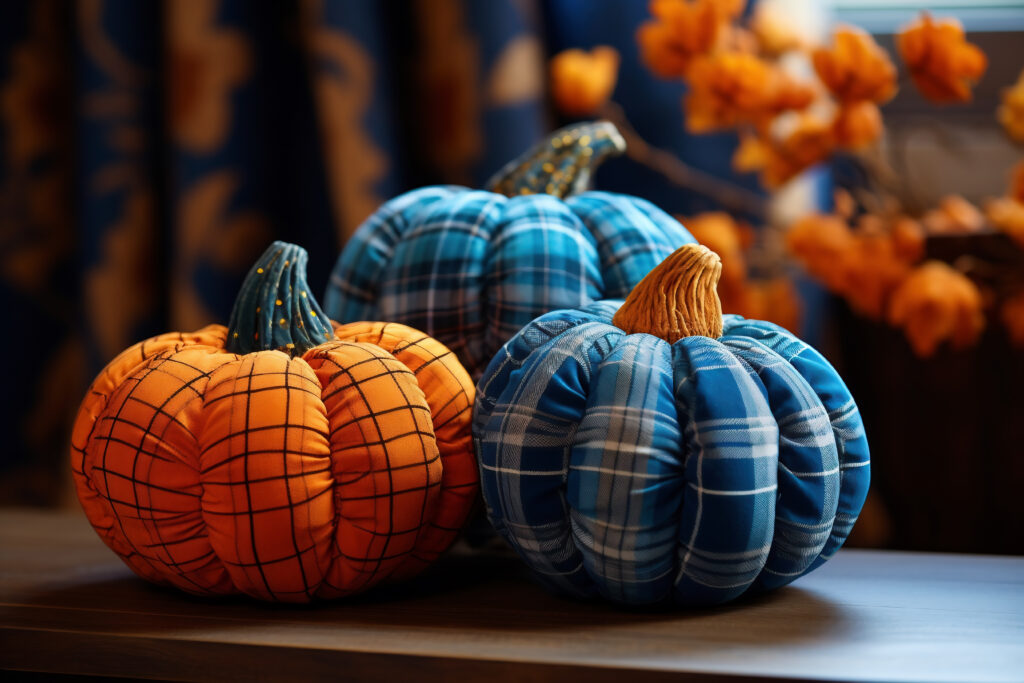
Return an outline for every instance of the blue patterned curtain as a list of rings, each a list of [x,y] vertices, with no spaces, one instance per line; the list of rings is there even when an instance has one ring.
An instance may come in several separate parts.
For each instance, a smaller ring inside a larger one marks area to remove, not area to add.
[[[164,0],[158,3],[133,0],[9,0],[0,4],[0,289],[7,314],[0,350],[7,362],[0,421],[7,438],[0,456],[0,502],[53,502],[60,496],[70,421],[90,378],[119,351],[144,336],[225,321],[247,266],[275,237],[301,243],[310,250],[310,282],[322,284],[345,238],[380,202],[403,190],[432,181],[479,185],[497,168],[558,124],[545,99],[546,59],[563,47],[613,44],[624,56],[618,99],[650,141],[677,149],[712,170],[725,172],[729,142],[690,139],[682,131],[678,85],[659,82],[639,65],[633,34],[646,14],[646,3],[572,0],[413,0]],[[619,160],[598,179],[604,187],[645,195],[673,211],[693,211],[692,197],[654,182]]]

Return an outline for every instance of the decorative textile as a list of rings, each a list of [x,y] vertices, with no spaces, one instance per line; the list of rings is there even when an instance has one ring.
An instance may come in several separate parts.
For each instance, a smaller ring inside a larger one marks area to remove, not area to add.
[[[255,3],[233,0],[138,2],[131,0],[11,0],[0,5],[0,291],[20,335],[4,337],[2,351],[14,356],[29,348],[47,363],[15,365],[5,383],[2,426],[9,439],[0,459],[0,501],[51,504],[57,498],[72,417],[91,376],[129,344],[169,329],[193,329],[227,319],[235,293],[252,259],[277,236],[309,248],[311,280],[320,294],[336,255],[354,229],[390,195],[430,182],[483,183],[502,163],[550,128],[544,117],[544,49],[539,37],[542,19],[531,0],[382,2],[375,0],[290,0]]]
[[[546,194],[512,197],[453,186],[434,186],[408,192],[384,204],[356,233],[339,257],[324,300],[326,314],[337,320],[389,319],[407,324],[436,337],[452,349],[475,378],[502,344],[533,319],[547,311],[584,305],[594,300],[625,296],[647,273],[677,247],[695,241],[680,223],[647,201],[635,197],[603,192],[587,192],[561,200]]]
[[[139,343],[119,355],[93,383],[76,421],[72,439],[72,461],[76,486],[85,511],[103,540],[141,577],[200,595],[243,593],[265,600],[296,601],[343,596],[366,589],[383,580],[403,578],[421,571],[451,544],[475,501],[477,484],[469,427],[473,388],[468,375],[440,343],[404,326],[386,323],[359,323],[335,328],[336,337],[293,359],[277,351],[259,351],[239,356],[224,350],[228,330],[215,324],[190,335],[167,334]]]
[[[601,595],[619,603],[642,604],[672,601],[682,605],[713,604],[784,585],[828,559],[845,540],[865,498],[869,475],[868,448],[856,406],[838,375],[818,354],[777,325],[725,315],[725,334],[720,340],[688,336],[671,345],[649,334],[627,335],[610,323],[621,301],[599,301],[581,309],[556,311],[540,317],[507,342],[490,363],[479,383],[473,423],[484,497],[491,522],[548,587],[575,596]]]
[[[834,522],[827,542],[819,557],[809,569],[815,568],[832,556],[841,546],[852,529],[866,497],[870,480],[870,461],[869,448],[859,410],[844,383],[826,359],[817,351],[779,326],[763,321],[747,320],[737,316],[725,316],[725,335],[751,338],[768,347],[791,365],[814,389],[828,415],[838,448],[840,485],[839,498]]]
[[[310,250],[310,279],[319,294],[346,239],[383,201],[408,189],[441,182],[479,187],[506,162],[559,125],[545,100],[546,59],[566,47],[614,44],[624,58],[615,98],[647,141],[680,154],[687,162],[714,173],[728,174],[733,141],[726,136],[687,136],[682,125],[681,84],[658,80],[639,61],[633,33],[648,16],[647,4],[612,0],[487,0],[283,0],[253,3],[241,0],[7,0],[0,4],[0,288],[10,322],[23,334],[4,336],[0,349],[11,358],[30,348],[46,367],[23,363],[11,369],[1,397],[6,446],[0,458],[0,502],[54,503],[76,402],[92,377],[127,345],[170,329],[194,329],[228,318],[232,299],[253,257],[276,237],[298,242]],[[603,189],[643,196],[671,213],[694,214],[708,204],[638,165],[619,158],[602,169],[596,183]]]

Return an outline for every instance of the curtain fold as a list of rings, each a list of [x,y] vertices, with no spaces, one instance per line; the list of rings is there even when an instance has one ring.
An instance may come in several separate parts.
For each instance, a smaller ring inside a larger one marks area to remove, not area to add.
[[[13,365],[7,376],[1,421],[9,437],[0,458],[0,502],[51,503],[60,492],[52,479],[63,471],[70,420],[90,378],[121,349],[148,335],[226,320],[238,287],[250,263],[273,238],[294,241],[310,250],[310,282],[322,285],[343,242],[380,203],[403,190],[427,182],[477,183],[547,128],[543,99],[544,61],[536,9],[529,0],[466,1],[330,0],[244,1],[14,0],[0,4],[0,226],[0,291],[10,317],[0,348]]]

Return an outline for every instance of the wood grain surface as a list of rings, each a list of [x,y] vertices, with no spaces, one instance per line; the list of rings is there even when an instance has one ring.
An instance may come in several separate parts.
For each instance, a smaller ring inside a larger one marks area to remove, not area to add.
[[[131,574],[77,514],[0,510],[0,669],[183,680],[392,680],[589,681],[796,679],[918,681],[1024,681],[1024,558],[880,552],[846,550],[816,572],[771,595],[712,610],[644,612],[626,611],[603,604],[583,604],[549,596],[529,580],[514,557],[456,551],[421,578],[404,586],[383,589],[351,601],[303,607],[265,605],[242,599],[210,601],[151,586]]]

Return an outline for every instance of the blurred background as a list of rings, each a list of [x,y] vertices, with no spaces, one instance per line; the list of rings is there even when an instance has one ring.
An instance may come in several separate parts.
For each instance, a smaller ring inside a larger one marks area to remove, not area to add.
[[[817,346],[844,374],[864,414],[873,456],[873,491],[851,544],[932,550],[1024,553],[1024,515],[1018,493],[1024,481],[1024,305],[1012,310],[1024,268],[1024,171],[1016,197],[1010,173],[1024,155],[1024,82],[1011,93],[1024,65],[1024,1],[720,0],[730,14],[716,40],[735,52],[755,53],[799,75],[823,75],[813,50],[827,48],[836,24],[854,24],[891,56],[901,51],[897,34],[926,10],[958,21],[987,63],[967,75],[969,94],[938,105],[901,62],[896,93],[877,96],[884,121],[868,142],[831,153],[809,153],[779,179],[737,170],[737,146],[779,135],[753,125],[696,126],[683,100],[702,85],[665,65],[686,36],[643,38],[645,27],[672,25],[673,0],[419,0],[162,0],[11,0],[0,4],[0,293],[9,311],[0,343],[7,362],[0,415],[0,505],[77,505],[68,481],[68,427],[89,380],[122,349],[146,336],[226,321],[238,287],[250,264],[274,238],[298,242],[310,251],[310,283],[320,291],[345,240],[382,201],[430,182],[477,186],[546,133],[573,120],[606,116],[627,127],[635,152],[607,163],[596,177],[598,188],[643,196],[675,215],[716,250],[734,250],[724,277],[735,285],[725,309],[776,320]],[[965,333],[903,330],[890,298],[923,308],[924,287],[896,296],[920,263],[942,262],[971,281],[969,314],[984,320]],[[832,217],[846,230],[836,253],[786,236],[793,224]],[[871,248],[902,249],[903,217],[913,221],[912,255],[885,271]],[[821,273],[821,254],[852,254],[850,281],[837,284]],[[615,60],[554,62],[568,49],[611,48]],[[846,105],[835,83],[814,91]]]

